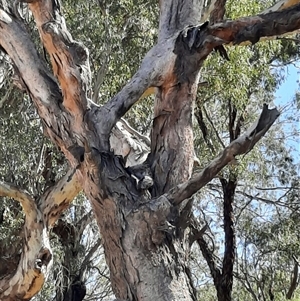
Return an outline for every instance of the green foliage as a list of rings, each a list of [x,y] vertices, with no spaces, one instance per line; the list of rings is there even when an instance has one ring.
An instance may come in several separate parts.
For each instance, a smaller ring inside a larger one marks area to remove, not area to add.
[[[299,258],[299,223],[298,219],[299,161],[295,160],[295,144],[287,143],[289,137],[299,137],[299,130],[294,125],[299,121],[300,95],[299,91],[290,105],[283,109],[282,118],[269,132],[260,144],[244,157],[238,158],[238,165],[227,166],[218,176],[226,179],[237,178],[238,182],[234,206],[237,234],[237,259],[235,267],[234,300],[251,300],[263,293],[267,296],[271,283],[277,300],[284,300],[294,264],[293,256]],[[230,141],[230,112],[236,111],[235,128],[239,119],[241,132],[245,131],[257,117],[264,103],[271,103],[275,92],[285,78],[284,65],[299,59],[299,42],[285,38],[241,47],[226,47],[231,62],[224,61],[216,52],[209,56],[201,70],[201,82],[206,83],[199,86],[195,110],[195,117],[201,110],[208,137],[205,137],[196,117],[194,122],[195,151],[200,160],[200,169],[212,160]],[[137,69],[144,55],[156,41],[157,32],[158,9],[156,1],[123,0],[119,2],[105,1],[77,1],[65,0],[62,5],[67,25],[74,39],[82,41],[89,49],[92,74],[92,85],[88,96],[100,103],[104,103],[119,91]],[[0,105],[0,180],[12,182],[37,196],[45,190],[49,181],[43,175],[44,161],[40,159],[48,153],[51,163],[51,180],[57,180],[64,173],[65,163],[62,157],[43,135],[42,125],[29,98],[14,87],[7,79],[12,72],[10,65],[1,56],[7,75],[0,85]],[[96,238],[98,231],[92,222],[76,241],[76,253],[68,267],[64,266],[69,249],[60,242],[59,233],[52,236],[51,243],[54,248],[54,265],[53,273],[36,300],[52,300],[60,287],[57,283],[64,283],[65,269],[77,273],[92,246],[91,240]],[[218,257],[222,258],[224,245],[222,206],[223,198],[219,181],[215,179],[195,196],[195,214],[202,222],[207,221],[211,230],[210,243]],[[19,204],[5,198],[0,201],[0,213],[3,212],[4,220],[0,225],[0,253],[5,254],[13,247],[18,251],[21,244],[20,233],[24,218]],[[98,248],[86,266],[85,278],[89,284],[88,289],[89,297],[101,300],[111,293],[102,249]],[[216,294],[207,265],[199,251],[195,247],[191,264],[199,300],[216,300]],[[136,104],[125,117],[139,131],[149,134],[152,120],[153,97],[149,97]],[[268,6],[272,1],[228,1],[226,16],[232,19],[258,13]],[[74,227],[89,208],[85,199],[80,199],[65,214],[64,220]],[[32,30],[34,40],[42,53],[36,30]],[[29,28],[34,29],[33,19],[28,15]],[[299,300],[299,289],[293,300]],[[97,95],[92,95],[92,89],[97,90]],[[287,127],[286,120],[291,123]],[[264,282],[260,281],[263,274]]]

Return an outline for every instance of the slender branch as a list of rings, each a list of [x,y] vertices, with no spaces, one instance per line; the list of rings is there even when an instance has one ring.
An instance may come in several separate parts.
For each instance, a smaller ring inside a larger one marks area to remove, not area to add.
[[[96,240],[96,242],[89,250],[81,264],[80,269],[80,273],[84,273],[83,272],[86,268],[86,267],[89,263],[92,257],[99,248],[101,246],[102,242],[100,238]]]
[[[215,153],[215,149],[213,145],[208,137],[208,130],[206,124],[205,124],[201,108],[198,107],[194,114],[198,122],[198,124],[202,133],[203,138],[206,143],[208,147],[212,152],[213,153]]]
[[[235,140],[227,147],[203,170],[199,173],[195,173],[190,180],[172,189],[167,195],[167,196],[173,203],[178,205],[184,200],[190,197],[211,180],[220,172],[222,168],[232,161],[234,161],[237,155],[247,154],[264,135],[278,117],[279,113],[277,109],[269,109],[265,104],[263,110],[259,118],[245,133]]]
[[[207,119],[209,122],[217,138],[217,139],[223,148],[225,148],[225,146],[221,138],[220,137],[218,132],[207,111],[205,108],[205,106],[203,106],[203,110]]]
[[[298,263],[296,259],[294,259],[295,263],[294,262],[294,267],[292,277],[290,286],[288,291],[286,295],[286,297],[288,300],[292,299],[292,297],[297,287],[298,281],[298,273],[299,267]]]

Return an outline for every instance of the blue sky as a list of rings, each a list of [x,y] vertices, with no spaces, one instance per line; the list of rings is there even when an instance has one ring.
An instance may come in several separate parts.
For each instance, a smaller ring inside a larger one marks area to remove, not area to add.
[[[274,102],[275,105],[278,106],[279,110],[284,107],[293,100],[296,91],[300,89],[299,83],[300,77],[300,69],[291,64],[286,67],[286,79],[281,85],[276,92]],[[300,162],[300,138],[299,133],[297,137],[291,137],[287,140],[287,144],[291,146],[291,150],[292,156],[295,161],[293,162]],[[287,126],[287,131],[290,131],[293,124],[297,129],[300,134],[300,122],[294,122],[291,124],[287,123],[286,128]],[[287,118],[283,113],[279,119],[283,120]],[[290,113],[293,113],[293,111],[289,110]],[[299,117],[299,113],[296,113],[297,114]],[[300,167],[299,170],[300,173]]]
[[[297,68],[293,65],[286,66],[286,70],[287,78],[279,88],[276,93],[276,97],[274,103],[277,105],[282,105],[283,101],[285,103],[291,101],[294,95],[295,95],[295,91],[299,89],[299,83],[297,82],[299,79],[299,69]]]

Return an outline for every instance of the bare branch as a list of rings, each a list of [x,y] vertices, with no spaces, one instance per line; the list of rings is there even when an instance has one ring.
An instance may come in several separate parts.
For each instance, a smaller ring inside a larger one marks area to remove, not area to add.
[[[211,180],[220,172],[222,168],[232,161],[235,161],[235,156],[248,153],[254,146],[264,135],[278,117],[279,113],[277,109],[269,109],[265,104],[263,110],[258,120],[241,136],[235,140],[227,147],[203,170],[199,173],[194,174],[190,180],[172,189],[167,196],[174,204],[178,205],[184,200],[190,197]]]
[[[295,264],[294,262],[294,266],[293,273],[291,279],[291,283],[288,291],[286,295],[286,297],[288,300],[292,299],[292,297],[297,287],[298,283],[298,273],[299,263],[298,263],[296,258],[294,258]]]
[[[8,183],[0,182],[0,196],[5,197],[9,197],[14,199],[20,202],[24,211],[25,215],[32,216],[34,213],[35,217],[37,213],[37,209],[34,198],[32,198],[30,194],[26,191],[22,190],[14,185]]]
[[[246,17],[231,21],[229,20],[215,24],[211,26],[207,24],[193,27],[189,27],[182,31],[182,39],[189,48],[198,51],[205,58],[213,49],[224,44],[246,44],[250,42],[253,44],[257,43],[261,38],[272,37],[276,37],[284,34],[293,32],[300,29],[300,3],[289,8],[278,11],[265,13],[250,17]]]
[[[278,11],[271,12],[251,17],[247,17],[232,21],[226,21],[212,26],[208,30],[211,35],[223,40],[226,44],[230,43],[237,44],[244,42],[249,41],[253,44],[259,41],[263,37],[277,36],[297,30],[300,28],[300,4],[298,4],[289,8]]]
[[[37,293],[41,288],[47,276],[50,262],[52,258],[49,242],[49,233],[48,229],[53,225],[60,215],[68,206],[81,189],[76,176],[75,172],[70,170],[56,185],[44,193],[38,203],[25,191],[19,189],[13,185],[0,182],[0,196],[5,196],[13,198],[20,202],[26,215],[24,227],[25,241],[17,270],[6,278],[0,281],[0,299],[5,301],[5,296],[12,298],[16,298],[22,296],[23,300],[29,299]]]
[[[64,18],[61,13],[59,1],[49,0],[47,1],[36,1],[29,4],[29,7],[33,14],[44,46],[49,54],[54,74],[57,77],[64,96],[63,103],[64,107],[75,117],[81,118],[84,110],[86,109],[87,101],[86,92],[90,89],[91,81],[90,77],[91,75],[89,64],[89,54],[87,48],[82,44],[74,41],[66,26]]]
[[[158,87],[163,83],[169,69],[167,67],[170,62],[171,61],[175,62],[175,56],[172,52],[175,40],[171,39],[170,40],[161,42],[152,48],[147,54],[143,60],[140,68],[124,88],[112,99],[101,108],[98,112],[94,111],[90,112],[90,118],[92,118],[97,126],[97,130],[100,135],[104,137],[104,140],[107,140],[111,130],[119,120],[143,95],[146,90],[150,87]]]
[[[47,226],[50,227],[54,224],[64,210],[68,208],[70,204],[76,196],[82,189],[77,178],[76,174],[74,170],[69,170],[58,182],[57,184],[48,191],[41,197],[42,211],[47,221]]]
[[[30,37],[22,23],[17,19],[3,10],[0,9],[0,33],[1,37],[0,44],[8,54],[14,63],[23,80],[28,92],[30,95],[46,105],[54,105],[57,101],[61,100],[61,95],[58,86],[37,54],[34,44],[31,42]]]
[[[26,243],[24,243],[21,257],[16,271],[11,271],[11,275],[8,275],[0,281],[0,299],[3,300],[18,300],[28,300],[40,290],[47,276],[50,260],[51,262],[52,257],[50,249],[48,232],[44,230],[43,214],[38,207],[34,200],[27,192],[23,191],[12,185],[5,183],[0,183],[0,195],[11,197],[19,201],[22,205],[25,215],[26,215],[24,227],[24,238]]]

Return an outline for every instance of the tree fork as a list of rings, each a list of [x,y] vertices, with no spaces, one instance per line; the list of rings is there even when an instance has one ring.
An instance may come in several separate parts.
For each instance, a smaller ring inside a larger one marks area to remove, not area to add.
[[[189,247],[184,230],[178,227],[178,206],[214,177],[221,169],[238,155],[247,153],[266,132],[278,116],[278,111],[264,108],[264,117],[251,129],[242,136],[234,141],[200,173],[196,174],[190,179],[192,162],[193,140],[191,129],[191,119],[198,78],[198,74],[201,64],[214,47],[231,42],[238,43],[246,40],[256,42],[257,37],[264,34],[268,36],[300,28],[298,8],[283,12],[279,15],[265,15],[220,23],[210,26],[206,23],[201,26],[196,26],[201,19],[201,1],[165,0],[160,2],[161,10],[158,43],[147,55],[138,71],[124,88],[111,100],[101,108],[92,105],[88,108],[86,94],[86,78],[81,78],[80,67],[88,68],[84,48],[79,47],[70,37],[55,1],[43,0],[29,4],[35,17],[44,44],[51,57],[54,72],[63,90],[63,99],[56,83],[40,66],[32,72],[27,68],[36,66],[26,48],[30,42],[24,41],[21,46],[15,27],[13,41],[9,32],[16,22],[12,22],[10,16],[0,12],[0,32],[5,38],[0,43],[11,57],[21,73],[40,115],[53,142],[60,147],[74,168],[84,190],[91,202],[101,231],[106,257],[110,270],[113,289],[116,296],[124,300],[195,300],[187,269]],[[139,190],[124,164],[123,159],[113,154],[110,149],[109,139],[112,129],[120,119],[140,97],[149,86],[157,87],[158,92],[154,110],[155,114],[152,135],[153,139],[150,163],[154,176],[155,187],[152,200],[147,191]],[[293,22],[278,24],[274,27],[265,27],[271,24],[271,17],[289,17]],[[77,155],[69,149],[75,144],[84,149],[84,154]],[[57,98],[50,94],[48,84],[55,91]],[[83,49],[79,68],[76,59]],[[180,164],[175,162],[175,157],[180,159]],[[179,178],[172,176],[173,171]]]

